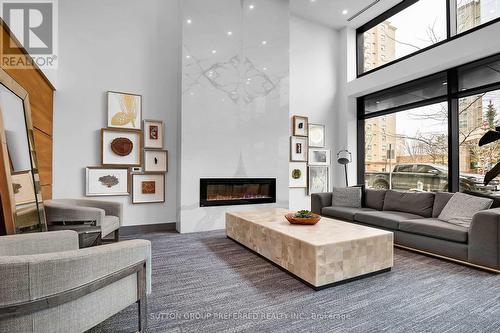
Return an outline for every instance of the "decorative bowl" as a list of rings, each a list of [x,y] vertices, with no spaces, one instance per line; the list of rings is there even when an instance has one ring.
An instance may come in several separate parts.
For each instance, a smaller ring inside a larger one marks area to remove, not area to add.
[[[301,218],[295,217],[296,213],[290,213],[285,215],[285,217],[291,224],[304,225],[314,225],[318,223],[321,219],[321,216],[320,216],[316,214],[310,214],[313,215],[309,218]]]

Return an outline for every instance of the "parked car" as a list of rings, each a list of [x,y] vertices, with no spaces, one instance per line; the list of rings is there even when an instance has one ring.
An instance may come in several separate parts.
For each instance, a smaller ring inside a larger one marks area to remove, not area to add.
[[[448,191],[448,171],[446,166],[434,164],[419,163],[413,164],[399,164],[394,167],[392,174],[388,172],[367,172],[365,180],[368,187],[376,189],[384,189],[409,190],[409,189],[435,192],[440,191]],[[484,186],[484,176],[476,174],[461,173],[460,176],[460,188],[466,191],[470,191],[488,193],[495,192],[500,190],[500,180],[494,179],[488,186]],[[390,180],[392,176],[392,188],[390,185]]]

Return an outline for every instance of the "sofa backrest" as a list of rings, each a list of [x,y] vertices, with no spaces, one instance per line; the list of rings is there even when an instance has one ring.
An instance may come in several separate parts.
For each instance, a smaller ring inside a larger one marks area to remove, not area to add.
[[[396,211],[414,214],[424,217],[429,218],[433,215],[434,198],[434,193],[428,192],[415,193],[405,192],[401,192],[390,190],[388,190],[385,196],[383,210],[386,211]]]
[[[377,190],[367,189],[365,192],[364,201],[363,199],[364,206],[363,204],[364,207],[373,209],[381,211],[383,210],[385,196],[387,191],[385,190]]]

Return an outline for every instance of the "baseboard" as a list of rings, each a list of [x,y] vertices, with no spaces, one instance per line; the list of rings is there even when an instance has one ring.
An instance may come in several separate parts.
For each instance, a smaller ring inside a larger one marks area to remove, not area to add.
[[[166,223],[158,224],[144,225],[128,226],[124,226],[120,227],[120,236],[130,236],[138,234],[142,234],[162,232],[170,232],[176,230],[176,222],[172,223]]]

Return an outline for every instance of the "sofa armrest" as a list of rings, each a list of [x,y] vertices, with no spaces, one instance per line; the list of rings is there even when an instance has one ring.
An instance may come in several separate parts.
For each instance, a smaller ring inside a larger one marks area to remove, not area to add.
[[[328,207],[332,205],[332,193],[330,192],[328,193],[322,193],[312,194],[311,197],[311,210],[313,213],[321,215],[323,207]]]
[[[120,225],[122,222],[123,208],[122,204],[118,202],[108,201],[95,200],[85,199],[75,199],[76,203],[80,206],[87,207],[92,207],[104,210],[105,214],[106,215],[119,217],[120,221]]]
[[[105,215],[105,210],[95,207],[87,207],[63,202],[59,202],[56,200],[49,200],[44,203],[46,218],[48,223],[59,222],[79,222],[96,221],[96,225],[100,225],[102,220]]]
[[[37,300],[71,290],[96,281],[138,263],[146,261],[146,292],[151,294],[151,242],[144,240],[133,240],[118,243],[72,251],[45,254],[10,257],[0,257],[0,278],[3,282],[0,286],[0,306],[4,306]]]
[[[46,232],[40,233],[24,234],[0,237],[0,256],[16,256],[40,254],[67,251],[78,250],[79,248],[78,234],[74,231],[67,230],[65,231]]]
[[[496,208],[479,212],[474,215],[469,231],[469,243],[468,258],[471,263],[489,267],[496,269],[500,269],[500,208]]]

